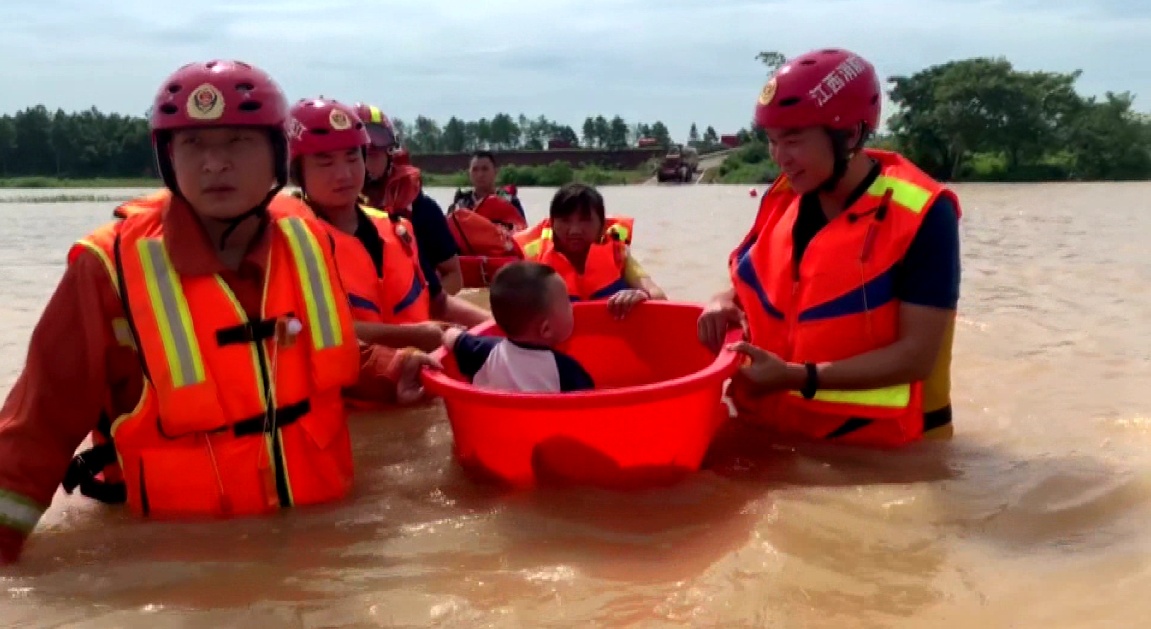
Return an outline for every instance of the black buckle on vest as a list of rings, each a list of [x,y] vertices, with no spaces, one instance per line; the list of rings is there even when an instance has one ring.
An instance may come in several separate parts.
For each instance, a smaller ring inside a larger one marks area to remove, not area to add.
[[[297,421],[310,412],[310,401],[306,399],[300,402],[277,408],[275,412],[275,428],[282,428]],[[240,437],[249,436],[269,432],[266,428],[267,420],[265,414],[239,421],[232,425],[233,436]]]
[[[119,504],[125,502],[127,496],[125,483],[113,483],[99,480],[95,477],[108,466],[117,461],[115,448],[112,443],[103,443],[81,452],[74,457],[68,467],[61,485],[66,493],[72,494],[78,487],[82,495],[108,504]]]
[[[272,339],[276,334],[276,319],[261,319],[257,321],[250,321],[246,323],[220,329],[216,333],[216,341],[221,347],[244,343],[254,343],[268,339]]]
[[[221,329],[216,332],[217,343],[221,346],[225,346],[233,344],[247,344],[259,342],[275,336],[276,328],[276,319],[265,319],[238,325]]]

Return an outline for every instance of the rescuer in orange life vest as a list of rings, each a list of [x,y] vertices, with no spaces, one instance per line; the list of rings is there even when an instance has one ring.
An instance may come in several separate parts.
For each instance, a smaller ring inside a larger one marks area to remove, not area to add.
[[[398,347],[414,346],[429,351],[440,346],[445,325],[434,318],[471,328],[490,319],[489,313],[459,298],[445,294],[435,273],[425,278],[421,268],[417,243],[411,223],[397,214],[360,206],[360,189],[365,176],[365,156],[371,140],[363,122],[351,107],[330,99],[303,99],[291,108],[288,129],[291,156],[290,177],[300,187],[306,202],[324,222],[335,243],[336,260],[351,306],[358,336],[363,342]]]
[[[469,178],[473,186],[470,190],[457,190],[452,203],[448,210],[449,214],[457,210],[471,210],[493,222],[503,225],[513,233],[527,228],[526,214],[521,202],[516,194],[514,185],[497,188],[496,184],[499,173],[495,155],[486,149],[474,152],[469,163]]]
[[[420,395],[418,371],[436,362],[418,352],[387,349],[361,356],[326,232],[299,200],[279,193],[288,180],[287,103],[279,87],[264,72],[241,62],[214,61],[184,65],[161,84],[149,120],[155,156],[166,190],[121,206],[118,221],[101,227],[71,248],[65,272],[32,335],[26,365],[0,412],[0,561],[14,562],[63,478],[65,487],[110,502],[125,501],[135,514],[162,518],[242,516],[272,512],[290,506],[330,502],[346,496],[354,475],[342,390],[361,381],[391,401],[415,401]],[[78,445],[95,429],[98,446],[72,460]],[[98,483],[94,474],[120,472],[116,460],[122,463],[123,483]]]
[[[751,357],[728,389],[741,417],[778,433],[848,444],[895,447],[929,436],[951,436],[950,365],[960,279],[958,224],[960,209],[957,197],[899,154],[862,148],[880,121],[881,88],[872,64],[846,50],[816,50],[782,65],[760,92],[755,122],[767,131],[773,157],[783,172],[764,196],[753,228],[728,259],[733,288],[715,298],[698,321],[699,338],[716,349],[729,326],[745,325],[750,341],[733,347]]]
[[[367,151],[366,165],[367,175],[362,189],[368,206],[399,214],[411,221],[419,244],[421,265],[426,278],[437,274],[444,291],[449,295],[456,295],[463,286],[458,247],[449,227],[443,210],[436,201],[423,191],[421,171],[411,165],[408,153],[399,145],[394,127],[388,117],[376,106],[358,103],[352,108],[367,128],[371,142]]]

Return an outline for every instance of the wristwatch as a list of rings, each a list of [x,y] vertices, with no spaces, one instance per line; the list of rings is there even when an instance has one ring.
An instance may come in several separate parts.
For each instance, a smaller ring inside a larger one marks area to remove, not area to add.
[[[819,387],[818,371],[815,364],[807,361],[804,365],[806,372],[806,380],[800,392],[803,397],[809,400],[814,398]]]

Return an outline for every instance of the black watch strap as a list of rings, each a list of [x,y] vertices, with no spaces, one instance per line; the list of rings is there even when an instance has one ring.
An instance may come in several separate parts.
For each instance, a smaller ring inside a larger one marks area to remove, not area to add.
[[[806,372],[806,379],[803,387],[800,392],[805,399],[813,399],[819,387],[818,373],[815,363],[808,362],[804,364]]]

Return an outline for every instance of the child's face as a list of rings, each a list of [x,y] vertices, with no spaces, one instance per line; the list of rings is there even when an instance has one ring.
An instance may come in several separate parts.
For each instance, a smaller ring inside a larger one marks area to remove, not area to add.
[[[592,212],[585,209],[566,216],[553,219],[552,224],[555,246],[561,253],[583,255],[598,241],[602,234],[603,222]]]
[[[565,342],[571,335],[574,328],[574,315],[566,284],[559,276],[554,276],[549,279],[551,296],[550,294],[548,313],[543,317],[540,326],[540,335],[549,346]]]

